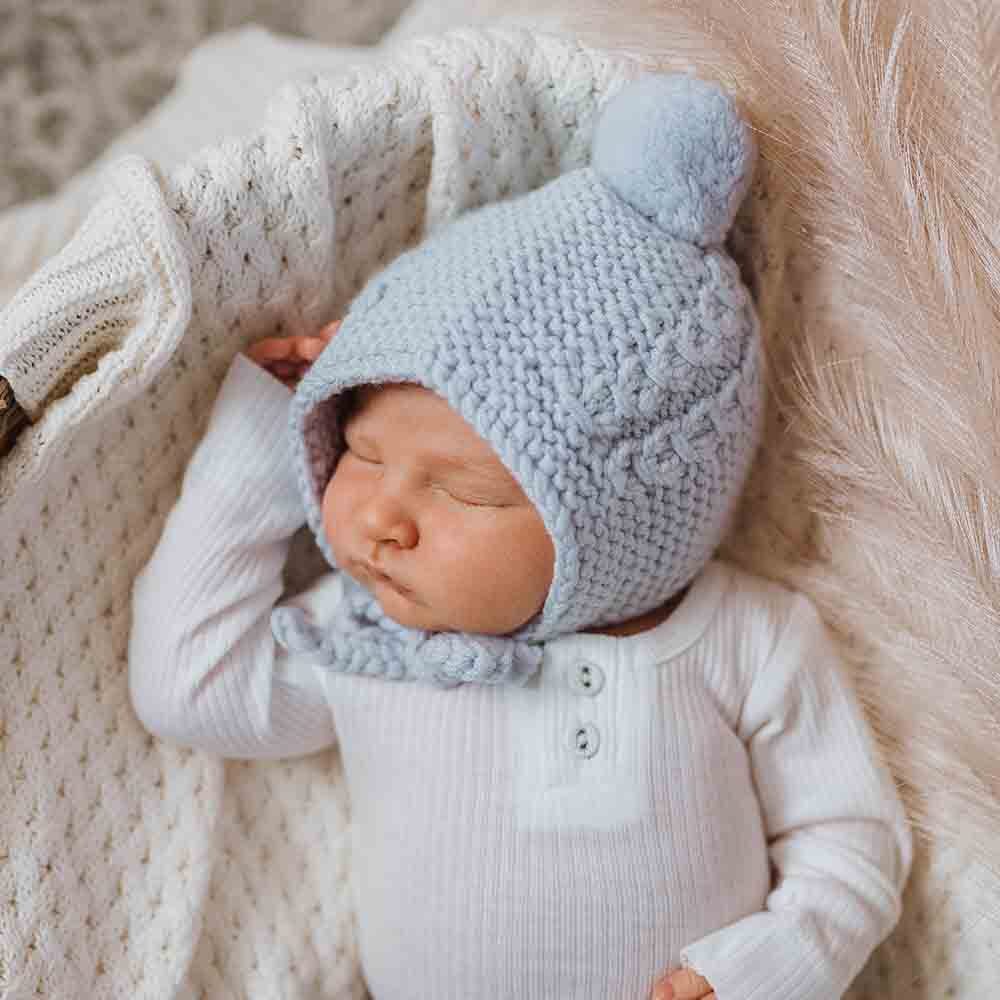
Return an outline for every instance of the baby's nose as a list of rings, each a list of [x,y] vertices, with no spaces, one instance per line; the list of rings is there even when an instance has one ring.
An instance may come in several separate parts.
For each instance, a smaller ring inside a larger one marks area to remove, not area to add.
[[[365,505],[361,514],[362,525],[367,537],[374,542],[394,542],[402,548],[411,548],[416,545],[418,537],[417,527],[415,521],[403,503],[396,497],[383,491],[373,495]]]

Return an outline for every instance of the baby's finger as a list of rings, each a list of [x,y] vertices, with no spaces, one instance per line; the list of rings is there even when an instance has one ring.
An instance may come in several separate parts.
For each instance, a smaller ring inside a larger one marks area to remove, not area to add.
[[[291,349],[291,345],[287,337],[279,338],[265,338],[249,346],[246,351],[252,359],[259,362],[272,361],[287,358]]]
[[[701,1000],[713,991],[709,982],[690,968],[683,968],[671,974],[670,981],[674,988],[674,1000]]]
[[[316,359],[326,347],[326,341],[318,337],[304,337],[300,339],[299,348],[299,352],[302,357],[311,362],[316,360]]]
[[[327,342],[334,336],[344,320],[338,319],[328,324],[319,331],[318,337]]]

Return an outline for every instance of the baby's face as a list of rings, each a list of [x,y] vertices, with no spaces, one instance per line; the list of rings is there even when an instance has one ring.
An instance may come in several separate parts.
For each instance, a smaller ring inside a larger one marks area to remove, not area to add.
[[[518,629],[541,609],[553,578],[554,548],[538,511],[486,441],[438,395],[422,387],[408,384],[390,384],[359,389],[355,404],[344,425],[346,448],[324,493],[322,504],[323,525],[338,565],[373,593],[386,615],[403,625],[419,629],[503,635]]]

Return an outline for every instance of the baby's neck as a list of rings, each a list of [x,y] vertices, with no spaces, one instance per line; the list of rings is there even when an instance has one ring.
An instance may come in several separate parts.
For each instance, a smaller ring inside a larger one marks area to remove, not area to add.
[[[624,622],[602,628],[584,629],[583,633],[608,635],[621,637],[634,635],[651,629],[663,622],[676,608],[683,599],[688,590],[687,586],[664,604],[642,615]]]

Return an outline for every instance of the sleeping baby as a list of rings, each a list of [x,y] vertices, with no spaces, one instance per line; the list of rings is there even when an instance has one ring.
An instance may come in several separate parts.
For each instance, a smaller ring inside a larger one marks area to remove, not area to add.
[[[750,181],[755,153],[750,129],[724,90],[690,76],[648,76],[629,84],[605,105],[594,133],[590,164],[519,197],[471,210],[400,256],[366,285],[343,319],[310,338],[269,338],[233,360],[153,556],[134,582],[129,674],[132,702],[143,724],[162,738],[234,758],[285,758],[339,746],[351,804],[352,882],[361,970],[374,1000],[694,1000],[835,1000],[898,921],[912,850],[907,818],[824,625],[809,599],[717,557],[760,439],[764,398],[763,355],[754,305],[724,242]],[[284,601],[281,576],[294,533],[306,523],[333,571]]]

